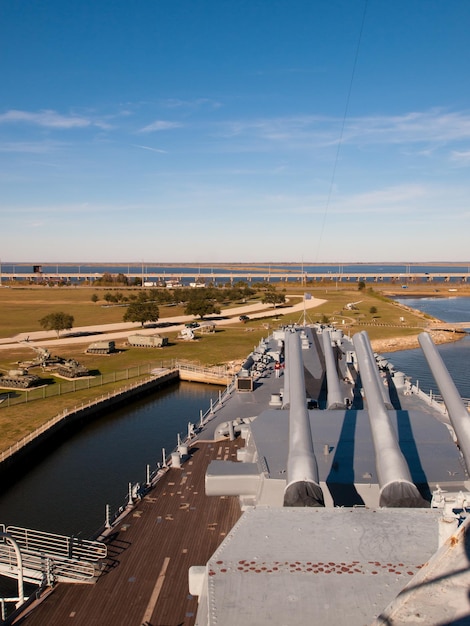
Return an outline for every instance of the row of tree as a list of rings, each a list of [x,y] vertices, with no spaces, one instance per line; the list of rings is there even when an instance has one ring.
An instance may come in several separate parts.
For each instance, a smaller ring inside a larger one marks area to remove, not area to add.
[[[221,290],[216,288],[180,289],[173,290],[172,294],[165,290],[154,289],[141,291],[137,294],[131,294],[127,300],[128,304],[122,320],[128,322],[137,322],[143,324],[157,322],[160,316],[159,304],[166,304],[172,302],[185,302],[185,314],[198,316],[202,319],[205,315],[220,314],[220,305],[225,302],[244,300],[257,292],[243,284],[230,288]],[[58,337],[61,331],[70,330],[73,326],[74,320],[73,316],[63,312],[49,313],[38,321],[45,330],[56,330]],[[264,289],[262,302],[277,305],[285,302],[285,293],[278,292],[275,287],[268,284]],[[109,301],[121,302],[125,301],[114,294],[115,299],[113,300],[105,295],[104,300]],[[93,302],[98,301],[98,297],[95,293],[92,297]]]

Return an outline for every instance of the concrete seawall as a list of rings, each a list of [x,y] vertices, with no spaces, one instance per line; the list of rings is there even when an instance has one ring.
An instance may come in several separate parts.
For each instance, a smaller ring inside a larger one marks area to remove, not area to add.
[[[110,411],[176,382],[180,379],[178,369],[161,372],[148,380],[115,393],[101,398],[91,403],[78,407],[59,415],[1,454],[0,459],[0,479],[7,482],[25,473],[55,445],[59,444],[67,436],[91,421]]]

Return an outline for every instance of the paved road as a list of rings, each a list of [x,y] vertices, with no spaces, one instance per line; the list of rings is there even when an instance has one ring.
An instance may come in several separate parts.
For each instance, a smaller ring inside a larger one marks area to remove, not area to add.
[[[194,321],[194,315],[184,315],[167,318],[162,318],[159,322],[169,322],[174,324],[170,327],[161,329],[153,327],[142,328],[140,323],[117,323],[95,326],[78,327],[58,338],[55,331],[38,331],[21,333],[13,337],[0,339],[0,351],[19,347],[18,343],[24,341],[31,341],[35,344],[49,347],[67,344],[87,344],[98,340],[103,341],[121,339],[126,337],[133,331],[148,335],[161,331],[179,332],[183,328],[185,323]],[[304,311],[321,305],[325,300],[312,297],[295,305],[274,310],[271,305],[264,305],[260,303],[231,308],[223,311],[223,317],[212,319],[217,326],[225,326],[230,324],[239,323],[239,315],[249,315],[250,319],[265,318],[269,316],[274,317],[278,315]]]

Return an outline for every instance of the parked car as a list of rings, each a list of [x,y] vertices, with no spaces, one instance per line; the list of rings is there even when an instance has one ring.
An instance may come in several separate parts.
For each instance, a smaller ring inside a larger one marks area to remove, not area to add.
[[[246,315],[240,315],[239,320],[245,323],[249,320],[249,317]]]

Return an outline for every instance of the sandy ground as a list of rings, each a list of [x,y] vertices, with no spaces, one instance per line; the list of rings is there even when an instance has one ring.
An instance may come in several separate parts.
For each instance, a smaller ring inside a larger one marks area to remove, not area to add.
[[[390,352],[419,348],[420,346],[417,337],[407,336],[409,337],[401,337],[382,339],[371,340],[371,344],[374,351],[379,353]],[[426,330],[431,336],[435,345],[439,344],[448,343],[462,339],[464,335],[463,333],[455,333],[443,331],[435,331],[428,329]]]

